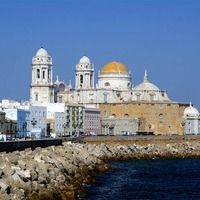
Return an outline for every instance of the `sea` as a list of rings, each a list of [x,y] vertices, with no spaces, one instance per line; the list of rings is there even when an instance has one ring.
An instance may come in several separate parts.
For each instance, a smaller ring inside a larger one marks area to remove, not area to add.
[[[156,200],[172,200],[176,199],[181,200],[196,200],[200,199],[200,159],[165,159],[161,160],[141,160],[119,161],[111,161],[110,164],[112,169],[108,172],[103,174],[96,175],[96,183],[93,185],[84,186],[85,191],[86,189],[87,196],[81,199],[88,200]]]

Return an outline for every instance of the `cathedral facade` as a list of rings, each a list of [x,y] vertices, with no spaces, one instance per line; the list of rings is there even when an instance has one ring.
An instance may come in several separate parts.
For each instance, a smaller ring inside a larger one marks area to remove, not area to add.
[[[31,95],[31,102],[60,102],[88,104],[92,104],[97,106],[101,103],[120,103],[136,101],[151,101],[168,102],[172,101],[168,97],[166,91],[160,89],[149,81],[147,71],[145,71],[143,83],[135,86],[132,83],[132,78],[131,74],[128,69],[125,65],[119,62],[114,61],[107,64],[101,69],[98,75],[98,81],[95,86],[94,79],[94,66],[90,60],[87,56],[83,56],[79,61],[75,69],[75,89],[71,85],[67,85],[63,82],[57,79],[54,83],[53,78],[52,59],[51,57],[44,48],[40,48],[35,55],[32,60],[32,72]]]
[[[83,56],[75,66],[75,87],[73,88],[70,84],[68,85],[58,79],[53,82],[52,58],[44,48],[40,48],[32,60],[32,79],[30,95],[30,99],[32,103],[52,103],[54,102],[70,104],[78,104],[100,108],[102,120],[104,118],[104,127],[102,128],[106,133],[110,133],[109,126],[109,119],[112,119],[112,131],[113,129],[113,120],[115,120],[116,127],[118,118],[126,118],[135,120],[139,123],[129,132],[133,131],[153,132],[156,134],[166,134],[170,133],[179,134],[183,134],[182,118],[184,109],[189,105],[187,104],[183,104],[172,101],[168,96],[166,90],[161,90],[155,85],[149,81],[147,71],[145,71],[143,81],[137,85],[133,85],[131,73],[125,65],[116,61],[111,62],[102,67],[98,74],[98,80],[96,85],[94,81],[94,65],[87,56]]]

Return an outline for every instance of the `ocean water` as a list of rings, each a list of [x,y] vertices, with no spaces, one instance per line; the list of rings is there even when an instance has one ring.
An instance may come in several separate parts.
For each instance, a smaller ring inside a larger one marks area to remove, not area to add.
[[[143,200],[147,199],[160,200],[172,200],[176,199],[185,200],[195,200],[200,199],[200,159],[170,159],[168,160],[144,160],[136,161],[138,160],[126,161],[114,161],[110,162],[112,170],[104,174],[98,175],[96,177],[96,184],[91,186],[87,186],[85,187],[87,194],[86,198],[83,200],[130,200],[139,199]]]

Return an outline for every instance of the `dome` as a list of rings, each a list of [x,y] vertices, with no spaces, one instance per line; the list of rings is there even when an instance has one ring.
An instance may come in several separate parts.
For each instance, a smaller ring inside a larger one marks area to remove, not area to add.
[[[101,70],[101,75],[108,74],[127,74],[129,73],[127,67],[123,64],[119,62],[113,61],[115,62],[111,62],[105,65],[104,66]]]
[[[145,69],[145,73],[143,82],[135,87],[134,90],[147,91],[160,91],[160,89],[155,85],[149,82],[148,79],[147,71]]]
[[[190,102],[190,106],[186,108],[185,107],[184,113],[184,117],[199,117],[199,113],[197,109],[193,107],[191,103]]]
[[[160,89],[156,86],[153,84],[149,82],[144,82],[140,84],[135,87],[134,90],[147,91],[159,91]]]
[[[37,51],[36,56],[40,56],[39,57],[41,56],[44,57],[49,56],[47,51],[42,47]]]
[[[79,63],[85,63],[90,64],[91,63],[90,60],[87,56],[83,56],[80,60]]]

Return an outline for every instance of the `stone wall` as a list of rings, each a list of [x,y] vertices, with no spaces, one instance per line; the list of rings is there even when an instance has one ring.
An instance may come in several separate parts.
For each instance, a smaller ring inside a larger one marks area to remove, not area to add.
[[[185,104],[173,102],[162,102],[164,103],[158,102],[132,102],[131,103],[127,103],[105,104],[100,104],[99,107],[101,111],[101,117],[103,118],[107,118],[111,116],[115,116],[117,118],[129,117],[132,118],[138,118],[139,122],[139,128],[138,130],[142,132],[154,132],[154,134],[177,134],[182,135],[184,131],[183,130],[183,118],[182,120],[184,110],[188,105],[189,104]]]

